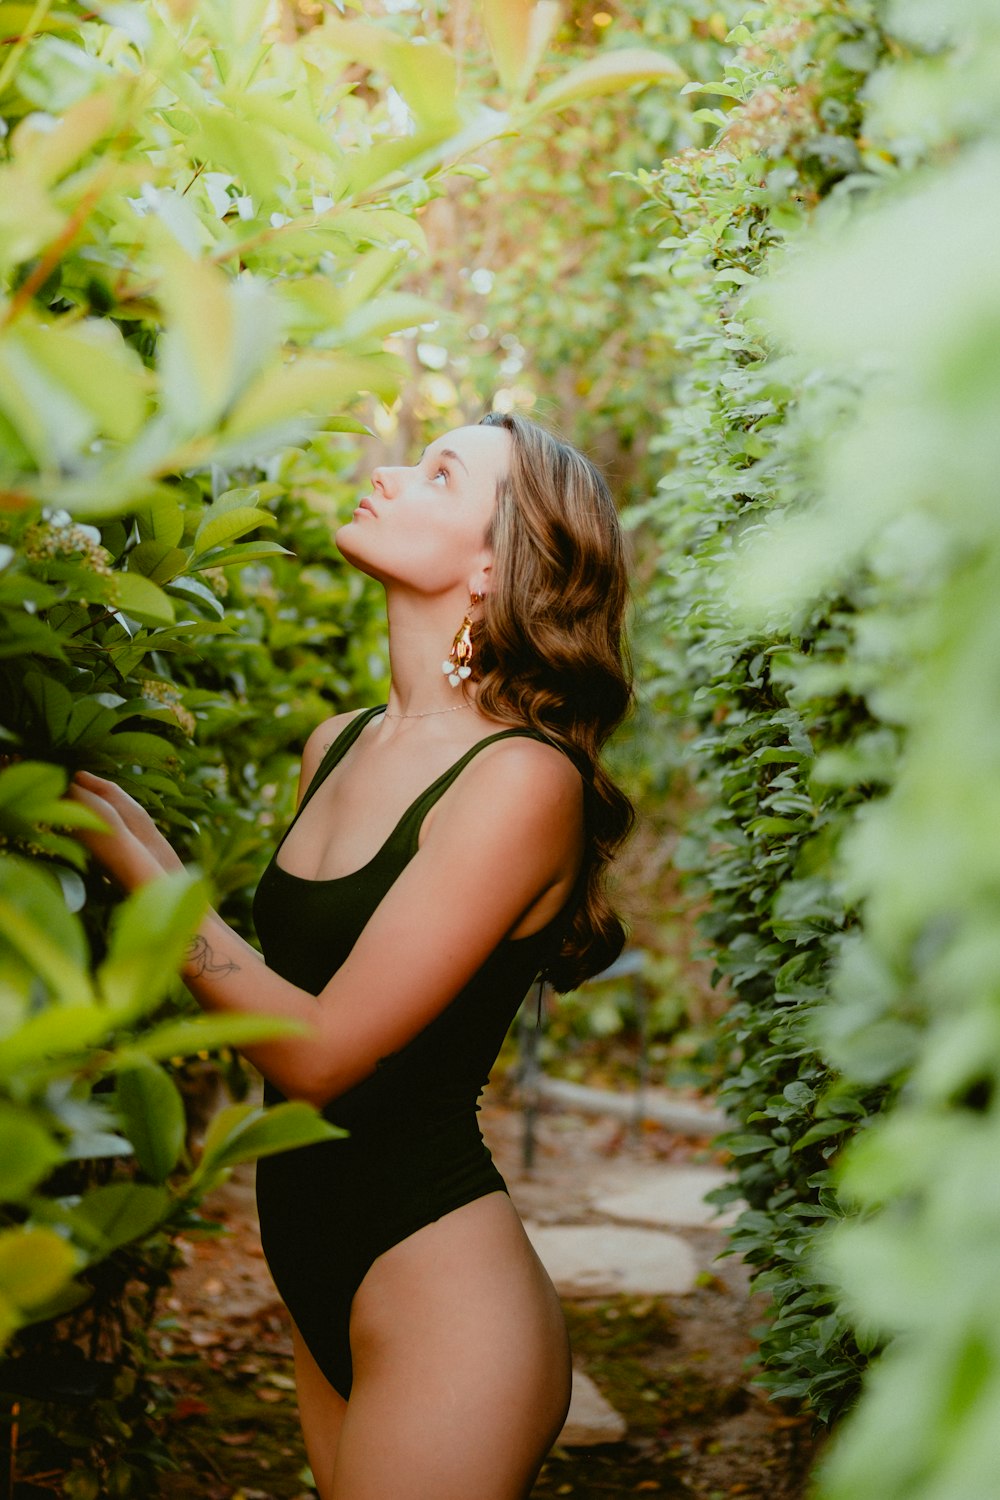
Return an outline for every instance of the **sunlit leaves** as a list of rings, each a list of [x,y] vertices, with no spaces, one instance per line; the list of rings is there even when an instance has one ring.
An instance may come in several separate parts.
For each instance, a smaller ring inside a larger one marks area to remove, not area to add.
[[[579,65],[539,92],[524,109],[525,118],[531,118],[543,113],[559,110],[588,98],[613,92],[636,83],[669,82],[674,86],[686,76],[676,62],[666,54],[644,49],[627,48],[608,51],[598,57]]]
[[[436,131],[452,129],[457,123],[455,59],[445,47],[422,38],[411,40],[396,36],[386,28],[359,21],[338,20],[327,14],[317,40],[329,44],[330,51],[362,63],[385,76],[400,93],[422,127]]]
[[[516,98],[528,88],[544,52],[561,18],[561,7],[557,0],[480,0],[480,6],[495,64],[503,87]]]

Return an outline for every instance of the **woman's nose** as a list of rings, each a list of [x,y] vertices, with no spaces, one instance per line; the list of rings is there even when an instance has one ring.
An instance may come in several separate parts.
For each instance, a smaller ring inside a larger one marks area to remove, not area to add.
[[[373,487],[377,489],[385,496],[389,493],[392,487],[392,470],[386,466],[378,466],[372,470],[371,478]]]

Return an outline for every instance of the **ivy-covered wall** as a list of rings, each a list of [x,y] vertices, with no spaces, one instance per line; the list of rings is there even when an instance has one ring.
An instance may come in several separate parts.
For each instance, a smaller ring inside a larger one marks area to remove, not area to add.
[[[885,5],[859,0],[780,0],[756,6],[734,33],[724,79],[699,86],[715,142],[670,161],[647,185],[660,217],[647,253],[671,339],[687,354],[661,440],[670,471],[635,520],[657,534],[662,558],[643,613],[647,694],[675,720],[704,797],[683,857],[709,903],[703,932],[732,998],[727,1105],[740,1122],[730,1141],[747,1207],[733,1236],[774,1298],[775,1319],[763,1342],[766,1384],[833,1418],[860,1394],[819,1473],[824,1500],[968,1500],[995,1492],[995,1418],[1000,1390],[1000,1309],[995,1292],[998,1033],[997,654],[1000,262],[996,259],[1000,15],[984,0]]]

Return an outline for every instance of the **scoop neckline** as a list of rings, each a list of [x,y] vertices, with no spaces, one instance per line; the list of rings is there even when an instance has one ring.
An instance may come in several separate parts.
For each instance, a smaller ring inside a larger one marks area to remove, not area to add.
[[[420,803],[437,789],[439,784],[462,769],[467,758],[492,741],[509,736],[536,737],[537,732],[526,726],[509,728],[485,737],[468,748],[452,765],[448,767],[407,806],[383,842],[369,860],[355,870],[338,877],[302,877],[288,870],[278,861],[278,855],[293,826],[304,809],[310,796],[304,799],[278,843],[271,860],[271,866],[287,878],[305,885],[326,886],[353,880],[367,872],[387,851],[408,819],[417,809]],[[366,718],[360,714],[344,730],[350,730],[358,720],[364,719],[351,742],[342,753],[346,755],[368,723],[380,712],[384,711],[384,705],[370,710]]]
[[[294,824],[305,807],[309,794],[303,801],[282,836],[269,863],[268,869],[301,886],[323,888],[354,880],[368,872],[388,851],[407,820],[425,798],[435,791],[440,782],[459,771],[468,757],[488,743],[508,736],[533,737],[549,742],[528,726],[520,727],[513,726],[478,741],[443,772],[408,805],[382,844],[369,860],[357,869],[343,876],[314,878],[299,876],[283,867],[278,860],[278,854]],[[518,944],[530,942],[544,936],[564,917],[565,911],[572,897],[572,892],[563,907],[545,924],[536,931],[517,937],[503,937],[501,944]],[[346,754],[369,722],[384,709],[385,705],[378,705],[366,714],[360,713],[345,728],[344,735],[361,721],[354,737],[344,750]]]

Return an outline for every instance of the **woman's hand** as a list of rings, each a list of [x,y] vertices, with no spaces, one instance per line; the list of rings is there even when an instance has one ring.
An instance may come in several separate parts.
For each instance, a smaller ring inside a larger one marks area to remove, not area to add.
[[[109,829],[105,834],[81,829],[75,834],[111,876],[127,890],[133,890],[165,873],[183,869],[182,861],[139,803],[114,783],[85,771],[78,771],[68,789],[68,795],[100,816]]]

